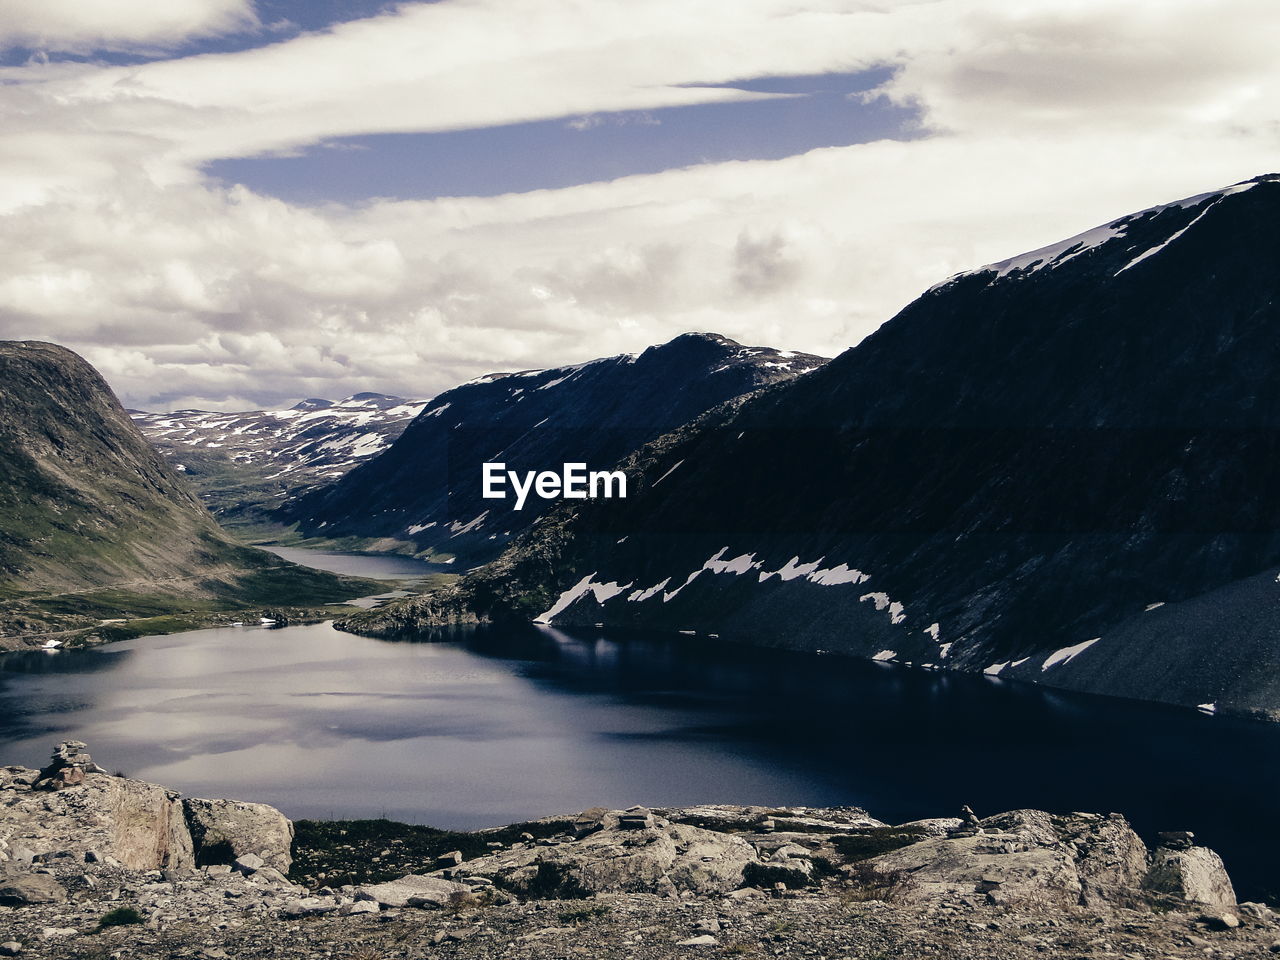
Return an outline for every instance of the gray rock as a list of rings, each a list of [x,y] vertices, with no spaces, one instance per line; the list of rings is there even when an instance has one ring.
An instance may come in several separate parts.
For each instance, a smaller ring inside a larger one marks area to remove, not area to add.
[[[376,914],[380,912],[380,907],[378,903],[370,900],[361,900],[354,903],[346,904],[339,909],[339,914],[346,915]]]
[[[292,887],[294,885],[281,872],[272,867],[264,866],[255,871],[252,876],[254,882],[260,884],[266,884],[276,886]]]
[[[1216,909],[1201,914],[1198,920],[1208,928],[1214,930],[1226,930],[1235,929],[1240,926],[1240,921],[1237,915],[1232,911],[1220,909]]]
[[[8,957],[17,956],[22,953],[23,949],[22,944],[16,941],[7,941],[0,944],[0,956],[4,956]]]
[[[233,864],[234,869],[241,873],[250,874],[254,873],[264,867],[266,863],[264,859],[256,854],[252,853],[246,853],[236,858]]]
[[[67,899],[66,892],[62,885],[51,876],[44,874],[28,874],[7,877],[0,880],[0,905],[17,906],[62,902]]]
[[[294,832],[292,823],[277,810],[267,805],[227,800],[185,799],[183,805],[198,863],[230,863],[249,854],[260,856],[265,864],[287,873],[292,864],[291,850]]]
[[[1240,912],[1249,916],[1252,918],[1261,922],[1272,922],[1276,918],[1274,913],[1266,904],[1255,902],[1243,902],[1238,905]]]
[[[1221,859],[1215,851],[1202,847],[1193,847],[1183,850],[1161,848],[1156,851],[1151,867],[1145,879],[1145,887],[1154,892],[1169,895],[1185,901],[1221,907],[1234,907],[1236,903],[1235,892]]]
[[[655,824],[655,820],[650,810],[640,806],[634,806],[618,815],[618,826],[622,829],[651,829]]]
[[[604,826],[574,842],[555,846],[507,850],[466,863],[467,875],[489,878],[502,888],[530,897],[570,897],[612,892],[636,892],[663,895],[725,893],[742,885],[744,867],[756,861],[754,850],[740,837],[675,823],[643,829],[621,829],[614,813],[602,815]]]
[[[1071,907],[1083,904],[1097,907],[1128,906],[1142,897],[1141,885],[1147,869],[1146,847],[1122,817],[1054,817],[1041,811],[1018,810],[976,822],[966,820],[961,830],[942,838],[928,838],[872,859],[868,864],[882,874],[908,878],[902,889],[894,892],[902,899],[915,901],[979,894],[991,902],[1034,902]]]
[[[676,946],[687,947],[714,947],[718,945],[718,941],[715,937],[708,935],[700,935],[677,942]]]
[[[340,905],[335,899],[331,898],[308,897],[291,903],[285,906],[282,912],[287,916],[296,917],[326,914],[336,912]]]
[[[399,908],[410,906],[439,907],[447,905],[452,895],[470,893],[467,887],[438,877],[415,875],[408,875],[397,880],[381,884],[361,886],[356,891],[356,899],[375,902],[382,907]]]

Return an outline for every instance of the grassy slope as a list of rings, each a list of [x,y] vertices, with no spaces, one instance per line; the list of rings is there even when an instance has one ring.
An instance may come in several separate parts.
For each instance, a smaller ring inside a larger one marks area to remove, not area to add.
[[[387,584],[307,569],[233,541],[214,521],[190,488],[143,438],[98,373],[76,354],[51,344],[0,342],[0,645],[14,647],[54,633],[74,639],[108,620],[145,621],[179,618],[196,626],[221,612],[247,611],[263,607],[309,607],[384,591]]]

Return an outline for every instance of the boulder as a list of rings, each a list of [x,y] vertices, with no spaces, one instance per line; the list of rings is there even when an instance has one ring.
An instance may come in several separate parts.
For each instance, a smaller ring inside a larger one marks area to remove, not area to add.
[[[1208,848],[1194,846],[1184,849],[1157,848],[1151,867],[1145,878],[1145,887],[1150,891],[1190,902],[1219,907],[1234,907],[1236,903],[1235,891],[1219,855]]]
[[[418,875],[408,875],[396,880],[379,884],[359,887],[355,894],[357,901],[370,901],[387,908],[418,907],[442,907],[448,905],[452,897],[469,893],[468,887],[438,877]]]
[[[1020,835],[993,833],[984,829],[983,833],[926,839],[871,859],[867,864],[871,871],[887,877],[900,877],[905,879],[898,892],[898,898],[910,902],[996,892],[1001,902],[1021,901],[1039,905],[1074,906],[1080,903],[1081,885],[1072,855],[1057,846],[1028,842]]]
[[[1144,897],[1142,886],[1147,869],[1147,849],[1123,817],[1086,814],[1058,816],[1035,810],[1016,810],[966,825],[944,837],[928,838],[872,859],[869,864],[877,872],[905,879],[900,897],[911,900],[980,894],[995,902],[1069,906],[1085,905],[1097,908],[1134,905]]]
[[[57,790],[46,792],[29,786],[37,777],[34,771],[14,773],[9,767],[0,778],[12,793],[0,810],[0,840],[9,851],[10,859],[27,861],[63,853],[82,862],[115,862],[131,870],[188,869],[194,864],[192,846],[178,795],[152,783],[92,773],[76,784],[63,783]]]
[[[653,826],[620,826],[621,814],[609,813],[592,818],[601,827],[575,842],[507,850],[466,863],[467,874],[492,880],[497,886],[528,897],[583,897],[605,892],[690,893],[698,895],[728,892],[742,885],[744,867],[757,862],[754,849],[740,837],[655,819]]]
[[[183,800],[183,806],[198,864],[232,863],[249,855],[258,857],[267,865],[287,874],[292,864],[293,824],[276,809],[267,805],[228,800],[193,799]]]
[[[54,877],[44,874],[24,874],[0,878],[0,905],[9,906],[24,906],[36,904],[57,903],[67,900],[66,891]]]

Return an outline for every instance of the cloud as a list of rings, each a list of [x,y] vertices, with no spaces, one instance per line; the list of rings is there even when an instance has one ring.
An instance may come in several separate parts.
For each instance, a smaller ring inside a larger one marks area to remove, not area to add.
[[[120,68],[58,63],[0,70],[0,335],[48,338],[82,350],[133,405],[156,408],[237,398],[268,404],[370,389],[424,397],[482,372],[566,363],[642,347],[691,329],[711,329],[741,340],[832,354],[857,342],[925,288],[956,271],[1028,250],[1137,209],[1270,171],[1280,142],[1280,11],[1268,0],[1133,0],[1065,0],[1051,8],[1011,0],[642,2],[541,0],[535,16],[498,0],[443,0],[255,50]],[[923,124],[915,138],[819,150],[782,160],[717,164],[523,194],[306,209],[203,179],[198,165],[212,156],[290,149],[358,132],[473,126],[554,117],[564,121],[741,94],[681,83],[893,66],[892,79],[872,94],[915,106]]]
[[[79,0],[0,0],[0,50],[17,47],[53,52],[85,54],[100,51],[151,51],[168,48],[191,38],[231,33],[256,28],[258,23],[250,0],[114,0],[108,3]]]

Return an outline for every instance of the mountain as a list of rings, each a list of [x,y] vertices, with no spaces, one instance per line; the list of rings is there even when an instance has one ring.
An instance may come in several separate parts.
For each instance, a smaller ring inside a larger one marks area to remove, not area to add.
[[[141,435],[98,373],[78,355],[50,343],[0,341],[0,638],[47,630],[51,620],[67,628],[98,623],[98,618],[141,617],[160,612],[225,609],[256,603],[346,599],[358,583],[299,567],[229,541],[189,487]]]
[[[482,463],[499,461],[515,472],[559,470],[565,462],[583,462],[592,470],[607,470],[638,447],[731,398],[814,369],[826,361],[810,355],[742,345],[714,334],[687,334],[636,355],[615,356],[575,366],[482,376],[434,398],[387,451],[354,469],[335,484],[303,494],[280,512],[309,536],[377,538],[381,549],[405,548],[463,557],[468,561],[490,558],[545,511],[548,502],[532,496],[517,511],[515,498],[485,499],[482,495]]]
[[[214,513],[225,522],[261,516],[264,508],[278,505],[281,498],[339,478],[357,464],[385,450],[428,402],[372,393],[360,393],[336,402],[315,398],[304,400],[289,409],[226,413],[192,410],[163,413],[131,412],[138,427],[187,478]]]
[[[836,652],[935,669],[956,669],[1095,692],[1280,718],[1280,380],[1280,177],[1271,175],[1125,217],[1055,245],[953,277],[931,289],[866,340],[815,372],[718,410],[640,450],[627,464],[635,493],[627,499],[559,509],[457,588],[342,622],[346,629],[381,634],[451,620],[512,618],[716,634],[726,639]]]

